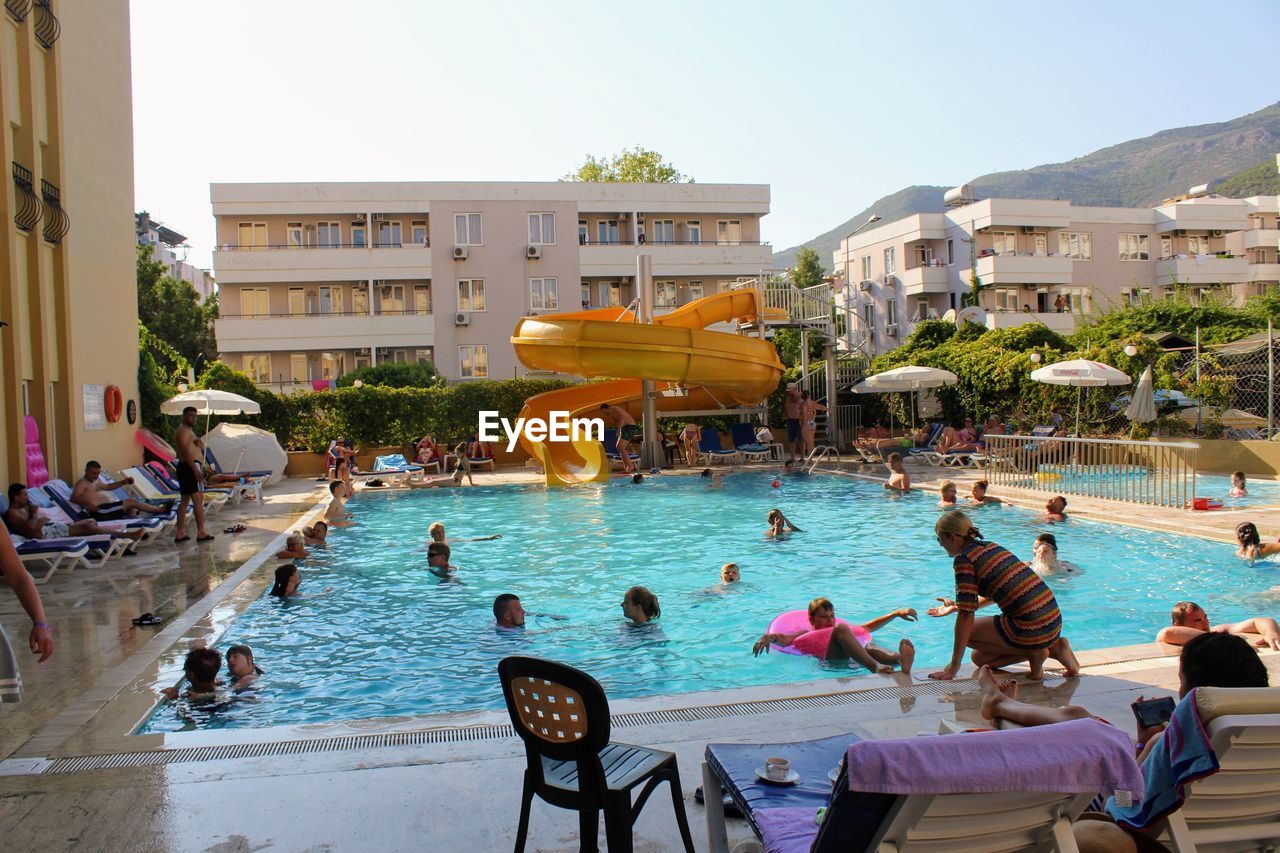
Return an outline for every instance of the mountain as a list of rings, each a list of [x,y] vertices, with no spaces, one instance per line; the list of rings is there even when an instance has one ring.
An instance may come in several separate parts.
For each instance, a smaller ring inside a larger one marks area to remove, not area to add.
[[[1275,183],[1275,154],[1280,151],[1280,102],[1253,113],[1224,122],[1162,131],[1150,136],[1114,145],[1064,163],[1044,165],[1025,170],[991,173],[969,181],[982,199],[991,197],[1065,199],[1079,205],[1143,207],[1152,205],[1206,181],[1234,177],[1223,184],[1239,197],[1265,191],[1251,188],[1264,185],[1268,163]],[[817,251],[825,267],[830,268],[832,254],[839,242],[875,212],[887,223],[911,214],[944,211],[942,196],[949,187],[921,185],[909,187],[878,200],[840,225],[802,244]],[[798,245],[773,254],[775,268],[791,266]]]
[[[1217,194],[1233,198],[1245,198],[1257,195],[1280,195],[1280,165],[1274,157],[1226,180],[1213,189]]]

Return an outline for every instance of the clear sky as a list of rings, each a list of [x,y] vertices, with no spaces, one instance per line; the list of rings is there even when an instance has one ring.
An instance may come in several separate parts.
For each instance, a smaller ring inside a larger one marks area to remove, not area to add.
[[[1277,101],[1276,80],[1241,52],[1273,50],[1280,8],[1274,0],[1144,3],[777,2],[511,2],[415,0],[218,0],[214,1],[132,0],[136,205],[190,238],[192,263],[208,265],[214,238],[208,184],[221,181],[556,180],[589,154],[605,155],[636,144],[655,149],[698,182],[770,183],[773,211],[764,221],[764,238],[782,249],[830,229],[885,194],[912,184],[958,184],[984,173],[1061,161],[1157,130],[1232,119]]]

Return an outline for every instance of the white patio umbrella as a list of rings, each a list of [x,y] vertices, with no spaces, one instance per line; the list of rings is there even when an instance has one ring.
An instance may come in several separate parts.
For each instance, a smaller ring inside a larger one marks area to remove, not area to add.
[[[856,393],[914,392],[921,390],[955,384],[958,380],[957,374],[937,368],[909,365],[879,373],[866,378],[852,389]],[[914,404],[911,408],[912,414],[912,427],[914,430]]]
[[[1078,388],[1075,433],[1079,435],[1080,413],[1083,387],[1091,387],[1129,384],[1132,380],[1128,375],[1117,369],[1108,365],[1084,359],[1075,359],[1048,365],[1031,372],[1030,377],[1033,381],[1049,384],[1074,386]]]
[[[1127,408],[1125,414],[1135,426],[1140,423],[1146,423],[1156,420],[1157,416],[1153,372],[1152,366],[1148,365],[1144,370]]]
[[[226,415],[249,414],[259,414],[262,407],[255,401],[231,392],[215,389],[189,390],[170,398],[161,404],[161,413],[168,415],[180,415],[187,406],[194,406],[199,414],[206,414],[206,432],[212,414]]]

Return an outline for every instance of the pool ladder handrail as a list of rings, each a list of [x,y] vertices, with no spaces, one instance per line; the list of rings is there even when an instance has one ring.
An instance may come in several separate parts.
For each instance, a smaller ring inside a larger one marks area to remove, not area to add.
[[[836,470],[839,470],[840,462],[840,455],[838,449],[831,445],[822,445],[816,447],[805,459],[802,467],[806,467],[806,473],[812,474],[823,460],[834,454],[836,463]]]

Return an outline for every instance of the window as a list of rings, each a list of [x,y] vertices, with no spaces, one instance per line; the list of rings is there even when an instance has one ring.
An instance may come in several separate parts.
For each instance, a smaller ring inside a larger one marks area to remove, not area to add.
[[[1064,294],[1067,298],[1069,312],[1079,314],[1087,311],[1087,290],[1078,288],[1064,290]]]
[[[288,290],[288,308],[290,316],[297,317],[306,315],[306,305],[304,288],[300,287],[290,287]]]
[[[689,244],[696,245],[701,244],[701,224],[700,220],[690,220],[686,222],[687,240]]]
[[[328,380],[336,379],[345,374],[345,354],[341,353],[323,352],[320,360],[321,368],[321,378]]]
[[[411,232],[412,244],[420,246],[429,246],[429,238],[426,220],[416,220],[411,222]]]
[[[362,355],[357,354],[354,358],[354,366],[356,370],[370,366],[370,362],[371,360],[368,354]],[[367,354],[368,350],[365,351]]]
[[[1077,260],[1092,260],[1091,241],[1091,234],[1087,232],[1058,232],[1058,251],[1059,255]]]
[[[432,309],[430,284],[425,285],[415,285],[413,289],[414,299],[414,311],[418,314],[432,314]]]
[[[257,383],[269,383],[271,379],[271,354],[244,354],[242,360],[243,372],[247,373]]]
[[[584,280],[580,282],[580,297],[581,307],[585,309],[591,307],[591,290],[590,283]]]
[[[929,318],[929,300],[927,296],[917,296],[915,299],[915,310],[912,321],[917,322]]]
[[[597,242],[604,244],[614,244],[619,242],[619,233],[617,220],[602,220],[597,222]]]
[[[896,272],[896,266],[895,247],[890,247],[883,250],[885,274],[889,275]]]
[[[463,213],[454,215],[455,223],[455,245],[482,245],[482,219],[480,213]]]
[[[485,283],[483,279],[460,279],[458,283],[458,303],[457,307],[459,311],[485,311]]]
[[[741,220],[722,220],[717,222],[717,242],[722,245],[739,245],[741,242]]]
[[[862,271],[861,280],[867,281],[872,279],[872,257],[869,255],[861,257],[861,269]]]
[[[367,225],[363,222],[353,222],[351,225],[352,247],[363,248],[367,246]]]
[[[874,303],[869,302],[862,304],[862,318],[865,330],[871,333],[874,329]]]
[[[690,301],[704,298],[704,286],[702,281],[690,281],[688,284],[688,289],[689,297]]]
[[[377,223],[378,246],[387,247],[399,247],[402,243],[402,221],[393,221],[385,220]]]
[[[269,292],[267,288],[240,288],[241,317],[265,317],[270,315]]]
[[[674,243],[676,239],[675,234],[675,220],[665,219],[655,220],[651,221],[652,233],[652,242],[664,244]]]
[[[1209,239],[1208,235],[1193,235],[1187,237],[1188,243],[1188,252],[1193,256],[1203,254],[1210,254]]]
[[[1021,291],[1017,288],[1007,287],[1002,287],[994,289],[994,306],[996,311],[1008,312],[1016,312],[1020,310],[1019,300]]]
[[[484,378],[488,376],[487,361],[487,345],[466,345],[459,347],[459,374],[461,378]]]
[[[557,278],[530,278],[530,309],[535,310],[556,310],[558,306],[557,289]]]
[[[319,286],[319,298],[318,313],[327,315],[343,313],[343,286],[333,285]]]
[[[915,257],[917,267],[930,266],[933,261],[933,252],[932,248],[926,244],[919,244],[914,247]]]
[[[317,222],[316,229],[317,236],[316,245],[320,247],[339,247],[341,244],[341,230],[339,222]]]
[[[1144,234],[1118,234],[1118,241],[1119,261],[1145,261],[1150,259],[1149,246],[1149,236]]]
[[[369,299],[369,292],[365,285],[363,283],[353,286],[353,313],[357,315],[368,315],[370,312]]]
[[[1016,232],[1002,231],[993,231],[991,234],[993,242],[993,252],[997,255],[1015,255],[1017,251],[1017,239]]]
[[[305,245],[304,240],[304,231],[302,222],[289,222],[287,225],[287,245],[291,248],[301,248]]]
[[[947,257],[947,264],[952,266],[955,262],[954,243],[954,239],[949,239],[946,241]]]
[[[600,302],[600,307],[619,307],[622,305],[621,286],[618,282],[601,282],[599,286]]]
[[[1173,241],[1171,235],[1160,235],[1160,258],[1163,260],[1171,259],[1173,256]]]
[[[674,307],[677,305],[678,291],[678,283],[675,281],[659,281],[655,283],[655,307],[664,308]]]
[[[555,227],[555,213],[533,213],[528,216],[529,224],[529,244],[534,245],[552,245],[556,244]]]
[[[267,225],[263,222],[238,222],[238,243],[240,248],[261,249],[268,247],[267,236]]]
[[[428,365],[433,364],[434,360],[433,352],[433,348],[430,347],[426,348],[419,348],[414,350],[414,360],[420,365]]]
[[[886,325],[897,325],[896,299],[889,299],[885,301],[885,321]]]
[[[405,306],[404,297],[404,286],[400,284],[385,284],[380,286],[380,314],[403,314]]]
[[[310,378],[308,370],[308,358],[306,354],[301,354],[295,353],[290,355],[290,378],[292,382],[297,383],[309,382]]]

